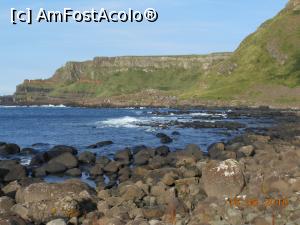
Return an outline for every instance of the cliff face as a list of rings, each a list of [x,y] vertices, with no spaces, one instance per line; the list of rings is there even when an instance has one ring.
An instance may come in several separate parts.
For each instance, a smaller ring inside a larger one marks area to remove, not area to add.
[[[192,104],[217,102],[223,104],[265,104],[277,106],[295,106],[300,107],[300,0],[290,0],[286,7],[277,15],[260,26],[257,31],[247,37],[233,54],[225,53],[197,56],[117,57],[98,57],[93,60],[84,62],[69,62],[63,67],[57,70],[53,77],[47,80],[25,81],[22,85],[18,86],[15,95],[16,103],[23,104],[66,104],[95,105],[161,105]]]
[[[109,102],[113,99],[120,99],[124,102],[128,101],[139,92],[137,99],[131,103],[140,104],[142,98],[146,99],[151,98],[149,93],[168,96],[172,95],[177,96],[181,93],[192,87],[199,78],[207,73],[215,64],[228,58],[230,53],[219,53],[215,54],[198,56],[164,56],[142,57],[98,57],[93,60],[84,62],[69,62],[63,67],[57,70],[52,78],[45,80],[26,80],[23,84],[18,86],[15,94],[16,102],[20,104],[57,103],[62,104],[86,104],[98,100],[96,104]],[[128,95],[133,96],[126,100]]]

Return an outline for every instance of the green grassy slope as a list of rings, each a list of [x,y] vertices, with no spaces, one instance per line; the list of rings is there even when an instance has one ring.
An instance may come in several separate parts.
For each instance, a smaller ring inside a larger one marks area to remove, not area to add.
[[[199,97],[209,99],[224,99],[226,100],[244,98],[249,100],[253,99],[254,101],[265,95],[276,98],[279,102],[281,98],[288,98],[289,93],[278,93],[275,97],[272,92],[274,88],[285,87],[284,90],[290,89],[295,95],[299,92],[294,89],[300,86],[300,10],[299,5],[295,5],[292,1],[289,5],[274,18],[264,23],[259,29],[244,40],[231,58],[217,65],[211,72],[202,82],[206,83],[207,89],[200,88],[194,91]]]

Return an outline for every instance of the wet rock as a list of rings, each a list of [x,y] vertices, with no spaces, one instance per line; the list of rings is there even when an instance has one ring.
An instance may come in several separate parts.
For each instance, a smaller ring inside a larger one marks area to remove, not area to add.
[[[167,144],[172,142],[173,141],[172,138],[171,138],[167,135],[163,133],[159,133],[155,135],[157,136],[156,137],[160,138],[161,143],[163,144]]]
[[[112,141],[103,141],[96,143],[87,147],[88,148],[92,149],[104,147],[110,145],[114,144],[113,143]]]
[[[127,149],[120,151],[115,154],[115,160],[120,162],[125,165],[128,165],[130,162],[132,155],[130,149]]]
[[[11,210],[10,212],[11,207],[15,204],[14,200],[8,197],[4,196],[5,197],[0,197],[0,216],[7,215],[11,214]]]
[[[18,145],[14,144],[3,144],[5,145],[1,145],[0,148],[0,155],[11,155],[15,154],[20,153],[20,147]]]
[[[135,154],[134,157],[134,161],[135,165],[140,166],[148,164],[149,160],[154,156],[154,151],[153,151],[146,149],[147,150],[142,150]]]
[[[175,136],[181,135],[180,134],[180,132],[176,131],[173,131],[171,134]]]
[[[45,166],[41,166],[43,167],[34,168],[32,172],[32,176],[35,177],[43,177],[47,175],[46,169]]]
[[[32,155],[37,153],[39,152],[32,148],[23,148],[20,153],[24,155]]]
[[[103,169],[104,172],[107,173],[111,174],[116,173],[117,173],[120,168],[120,163],[115,161],[112,161],[108,163]]]
[[[101,175],[103,175],[103,172],[104,166],[100,164],[97,164],[95,165],[89,169],[89,173],[92,178],[95,178]]]
[[[211,197],[223,198],[228,197],[233,197],[238,195],[242,190],[245,184],[243,172],[241,167],[239,163],[233,159],[229,159],[229,160],[218,162],[213,161],[205,165],[202,172],[202,178],[206,194]]]
[[[78,154],[78,150],[75,148],[71,146],[61,145],[57,145],[59,146],[56,146],[51,149],[47,152],[47,154],[49,158],[50,159],[54,158],[60,155],[65,153],[69,153],[73,155],[77,155]]]
[[[64,165],[60,163],[55,162],[51,162],[51,163],[46,164],[48,165],[43,166],[43,168],[47,174],[59,174],[65,172],[67,169],[68,168]],[[38,175],[40,175],[39,173]]]
[[[96,164],[98,164],[104,167],[105,166],[111,161],[110,159],[104,156],[100,156],[100,157],[96,159]]]
[[[74,169],[70,169],[65,172],[65,173],[67,176],[76,177],[81,177],[82,173],[80,169],[78,168],[72,168]]]
[[[78,159],[80,163],[91,164],[91,163],[95,163],[96,159],[96,155],[95,154],[91,152],[86,151],[84,152],[80,154],[79,153]]]
[[[169,154],[170,150],[168,146],[160,146],[156,148],[155,151],[155,152],[157,155],[165,157],[166,156]]]
[[[78,166],[78,161],[76,157],[73,154],[69,153],[64,153],[52,159],[48,162],[48,165],[55,164],[60,164],[64,166],[68,169],[70,169],[74,168]]]
[[[5,182],[9,182],[22,179],[27,177],[27,170],[25,166],[20,165],[17,161],[11,160],[7,160],[3,161],[0,161],[0,169],[2,169],[3,170],[5,175],[3,179]],[[5,172],[5,170],[9,172]]]

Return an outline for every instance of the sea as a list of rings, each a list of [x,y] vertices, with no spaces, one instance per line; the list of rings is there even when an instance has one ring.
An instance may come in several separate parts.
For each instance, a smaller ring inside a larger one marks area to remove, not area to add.
[[[156,133],[163,133],[168,135],[174,140],[167,145],[173,150],[182,149],[187,145],[192,143],[199,145],[203,151],[207,151],[208,146],[215,142],[226,141],[244,132],[248,128],[255,128],[268,126],[272,123],[271,119],[265,118],[253,118],[249,117],[235,118],[228,118],[228,113],[232,110],[211,110],[191,109],[187,111],[181,111],[176,109],[164,108],[79,108],[67,107],[63,105],[46,105],[44,106],[32,106],[28,107],[8,106],[0,106],[0,141],[2,142],[18,144],[22,148],[33,148],[38,151],[46,151],[56,145],[67,145],[75,147],[80,151],[88,150],[98,154],[112,157],[114,153],[127,147],[131,148],[135,146],[142,145],[155,148],[161,145],[160,139],[156,137]],[[173,121],[185,122],[198,121],[213,123],[220,121],[238,122],[245,125],[244,128],[229,130],[225,128],[203,128],[199,129],[189,128],[183,128],[176,126],[164,126]],[[98,149],[87,149],[88,146],[102,141],[112,141],[114,144]],[[28,159],[26,157],[22,159],[25,164]]]

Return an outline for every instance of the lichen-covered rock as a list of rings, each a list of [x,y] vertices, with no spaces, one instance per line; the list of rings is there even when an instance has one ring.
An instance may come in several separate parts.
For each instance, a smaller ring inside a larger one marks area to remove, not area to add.
[[[230,159],[229,160],[218,162],[213,161],[204,166],[202,173],[202,179],[204,186],[205,191],[208,196],[221,198],[228,197],[234,197],[238,195],[242,190],[245,184],[243,172],[241,166],[236,160]]]

